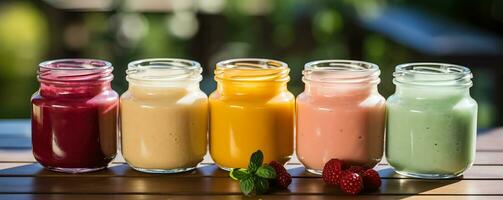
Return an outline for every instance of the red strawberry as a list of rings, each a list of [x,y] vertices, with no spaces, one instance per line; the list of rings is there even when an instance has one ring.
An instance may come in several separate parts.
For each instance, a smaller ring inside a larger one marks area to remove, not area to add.
[[[353,166],[351,166],[347,169],[345,170],[357,173],[360,175],[363,175],[364,171],[365,173],[365,168],[364,168],[360,166],[351,165]]]
[[[365,190],[370,191],[378,189],[381,185],[381,180],[379,175],[378,172],[372,169],[368,169],[362,174]]]
[[[275,169],[277,175],[275,180],[274,182],[278,187],[282,188],[286,188],[290,185],[292,181],[292,177],[291,176],[284,167],[283,165],[276,161],[272,161],[268,164]]]
[[[353,194],[357,194],[362,191],[363,187],[363,180],[361,176],[357,173],[349,171],[344,171],[341,175],[340,177],[339,184],[342,191],[346,193]]]
[[[336,159],[330,159],[325,165],[322,172],[322,178],[325,183],[331,185],[338,185],[340,175],[342,171],[343,161]]]

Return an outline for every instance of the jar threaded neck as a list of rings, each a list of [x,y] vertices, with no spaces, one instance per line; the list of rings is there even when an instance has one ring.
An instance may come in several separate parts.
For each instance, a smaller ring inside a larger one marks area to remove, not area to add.
[[[110,82],[113,78],[113,73],[112,75],[113,68],[111,63],[107,61],[94,59],[84,59],[79,58],[75,59],[61,59],[46,61],[39,64],[38,75],[37,77],[40,82],[47,83],[76,84],[93,84],[97,83]]]
[[[379,67],[375,64],[361,61],[351,60],[319,60],[307,63],[306,62],[303,72],[303,76],[302,80],[306,83],[312,82],[325,83],[373,83],[378,84],[380,80],[379,78],[380,72]]]
[[[129,63],[126,72],[127,75],[126,78],[129,82],[141,82],[147,84],[152,84],[167,83],[189,81],[198,82],[202,80],[202,68],[199,62],[188,60],[183,59],[167,58],[154,58],[148,59],[137,60]]]
[[[393,82],[396,84],[401,84],[417,86],[451,86],[470,87],[472,84],[471,78],[473,77],[471,72],[469,68],[459,65],[444,63],[407,63],[396,66],[395,71],[393,74],[394,77]]]
[[[290,80],[289,73],[290,69],[286,63],[280,61],[268,59],[254,58],[241,58],[239,59],[233,59],[222,61],[216,64],[216,68],[214,72],[216,81],[224,80],[231,81],[238,81],[273,82],[287,82]]]

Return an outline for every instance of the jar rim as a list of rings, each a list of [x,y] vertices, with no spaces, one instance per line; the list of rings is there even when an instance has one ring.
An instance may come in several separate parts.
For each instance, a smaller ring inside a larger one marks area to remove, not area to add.
[[[289,72],[290,70],[287,63],[278,60],[262,58],[237,58],[220,61],[216,64],[215,75],[215,80],[246,81],[266,81],[281,82],[285,82],[289,81]]]
[[[400,84],[421,85],[430,85],[453,86],[471,86],[472,84],[471,78],[473,77],[470,69],[464,66],[455,64],[436,62],[416,62],[412,63],[406,63],[397,65],[393,74],[394,78],[392,82]]]
[[[202,80],[202,68],[199,62],[191,60],[186,59],[172,58],[150,58],[146,59],[136,60],[129,63],[126,72],[127,75],[126,78],[129,81],[156,82],[169,82],[183,80],[189,80],[198,81]]]
[[[274,69],[279,69],[288,68],[288,65],[284,62],[278,60],[262,58],[236,58],[234,59],[230,59],[221,61],[216,64],[217,69],[218,68],[227,69],[232,69],[253,70]]]
[[[104,60],[84,58],[66,58],[64,59],[58,59],[45,61],[40,63],[37,77],[39,81],[44,82],[48,82],[56,84],[73,83],[91,84],[111,81],[113,78],[113,73],[112,75],[113,67],[110,62]]]
[[[342,71],[366,72],[373,71],[379,71],[379,67],[376,64],[368,62],[355,60],[337,59],[329,59],[325,60],[318,60],[309,62],[305,64],[304,68],[309,70],[318,71],[335,71],[333,72]],[[325,64],[331,65],[329,66],[321,66]]]
[[[380,71],[379,66],[373,63],[362,61],[356,60],[334,59],[329,59],[325,60],[318,60],[309,62],[305,64],[303,72],[303,81],[307,82],[336,83],[363,83],[367,82],[372,83],[379,83],[380,79],[379,80]]]
[[[142,59],[133,61],[128,64],[128,69],[141,68],[146,68],[157,67],[161,68],[166,67],[182,67],[190,69],[201,68],[201,66],[199,62],[191,60],[186,59],[172,58],[149,58],[145,59]],[[143,64],[149,64],[147,65],[141,65]],[[173,65],[175,64],[180,64],[178,65]]]
[[[80,58],[66,58],[62,59],[56,59],[52,60],[44,61],[39,64],[39,68],[43,69],[52,70],[90,70],[105,69],[112,68],[112,64],[110,62],[103,60],[98,59]],[[62,65],[66,65],[62,67],[59,66]]]
[[[416,62],[414,63],[406,63],[397,65],[395,70],[397,71],[404,72],[424,74],[429,74],[433,75],[436,74],[440,75],[445,74],[467,74],[471,73],[470,69],[466,67],[460,65],[454,64],[435,62]]]

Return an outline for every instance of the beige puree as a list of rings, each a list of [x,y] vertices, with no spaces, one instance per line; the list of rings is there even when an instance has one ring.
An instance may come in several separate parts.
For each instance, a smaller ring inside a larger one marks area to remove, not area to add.
[[[130,83],[130,87],[128,91],[122,95],[120,105],[121,112],[122,140],[122,152],[125,159],[131,166],[136,168],[160,170],[165,169],[178,169],[195,167],[202,160],[205,153],[207,145],[208,109],[207,96],[197,88],[154,86],[137,85]]]

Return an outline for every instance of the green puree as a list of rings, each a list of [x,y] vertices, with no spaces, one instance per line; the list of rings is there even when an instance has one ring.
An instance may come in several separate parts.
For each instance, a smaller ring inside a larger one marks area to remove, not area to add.
[[[389,98],[387,104],[387,127],[386,156],[389,163],[397,172],[411,175],[431,177],[450,177],[459,175],[473,163],[475,156],[476,130],[476,120],[477,104],[468,94],[467,89],[451,88],[418,88],[401,86],[402,88],[394,95]]]

